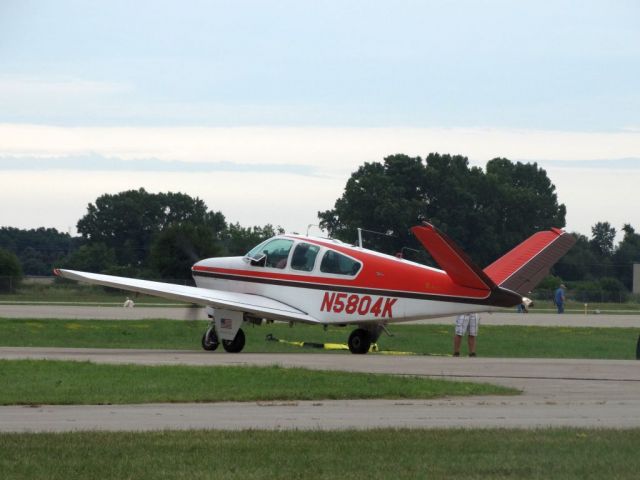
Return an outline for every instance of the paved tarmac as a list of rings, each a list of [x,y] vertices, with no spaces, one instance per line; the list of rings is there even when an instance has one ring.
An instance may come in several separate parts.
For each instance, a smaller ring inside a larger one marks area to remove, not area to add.
[[[56,305],[18,305],[0,304],[0,318],[38,318],[87,319],[122,320],[163,319],[192,320],[198,319],[207,320],[204,308],[180,307],[143,307],[125,308],[117,306],[102,306],[82,305],[78,306]],[[528,314],[506,313],[481,314],[481,324],[488,325],[564,326],[577,327],[627,327],[640,328],[640,314],[574,314],[532,313]],[[454,324],[454,317],[445,317],[418,321],[409,323],[432,324]]]
[[[209,365],[266,365],[424,376],[493,383],[522,389],[523,394],[518,396],[455,397],[433,400],[378,400],[170,404],[139,405],[0,407],[0,431],[143,430],[203,428],[228,429],[364,429],[385,427],[436,428],[500,427],[509,428],[536,428],[549,426],[602,427],[626,428],[640,427],[640,363],[635,361],[421,357],[392,357],[377,355],[358,356],[347,354],[235,354],[175,351],[37,348],[1,347],[0,359],[35,358],[85,360],[112,363]]]

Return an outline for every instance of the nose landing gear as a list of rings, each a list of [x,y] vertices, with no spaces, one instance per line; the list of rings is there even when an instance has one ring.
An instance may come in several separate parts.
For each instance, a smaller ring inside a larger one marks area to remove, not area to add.
[[[207,351],[214,351],[218,348],[219,342],[215,329],[212,324],[204,333],[202,339],[202,348]]]
[[[231,353],[238,353],[242,351],[245,345],[245,335],[242,329],[238,329],[237,333],[233,340],[222,340],[221,342],[216,333],[214,325],[210,325],[203,335],[201,343],[202,343],[202,348],[207,351],[215,351],[221,343],[225,351]]]

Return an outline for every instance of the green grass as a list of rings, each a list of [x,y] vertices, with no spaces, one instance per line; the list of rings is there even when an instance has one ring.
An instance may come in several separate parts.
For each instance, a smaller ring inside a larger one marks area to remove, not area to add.
[[[144,320],[140,321],[18,319],[0,319],[0,346],[134,348],[199,350],[201,337],[208,323],[201,321]],[[617,328],[510,326],[498,326],[480,325],[477,350],[481,357],[635,359],[637,341],[640,329],[634,328]],[[265,341],[266,334],[272,334],[279,339],[324,343],[345,343],[352,328],[331,328],[326,331],[316,326],[296,325],[293,329],[284,324],[272,324],[259,327],[244,326],[247,342],[244,352],[317,352],[322,350],[300,348],[280,343]],[[378,342],[381,349],[443,355],[451,354],[453,330],[453,325],[399,325],[390,327],[394,337],[383,335]]]
[[[169,431],[148,433],[94,432],[52,434],[0,434],[0,470],[4,479],[163,479],[240,479],[245,480],[270,478],[289,479],[412,479],[421,478],[444,479],[596,479],[636,479],[640,470],[640,430],[609,430],[551,429],[529,431],[523,430],[393,430],[321,432],[317,431],[245,431],[235,432],[213,431]]]
[[[429,378],[328,371],[313,371],[300,368],[227,366],[222,367],[171,366],[108,365],[85,362],[30,360],[0,360],[0,405],[67,404],[123,404],[169,402],[203,402],[385,398],[396,399],[421,399],[457,395],[470,395],[517,394],[517,390],[493,385],[464,382],[455,382]]]

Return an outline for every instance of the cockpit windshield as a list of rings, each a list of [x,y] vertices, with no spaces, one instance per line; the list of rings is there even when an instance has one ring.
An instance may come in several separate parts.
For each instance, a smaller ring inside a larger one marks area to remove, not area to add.
[[[244,257],[252,260],[256,260],[260,258],[261,256],[263,247],[271,240],[267,240],[263,242],[256,246],[247,253]]]
[[[283,269],[286,267],[289,254],[294,241],[288,239],[276,238],[264,242],[248,252],[245,257],[250,259],[252,265],[273,268]]]

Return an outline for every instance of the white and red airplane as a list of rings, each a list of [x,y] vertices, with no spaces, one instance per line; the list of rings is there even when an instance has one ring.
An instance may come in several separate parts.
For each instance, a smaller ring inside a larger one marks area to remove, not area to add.
[[[358,326],[350,335],[348,345],[352,353],[365,354],[390,323],[454,315],[470,312],[486,312],[519,305],[523,299],[548,273],[550,267],[572,247],[576,238],[558,229],[539,231],[482,271],[452,240],[432,225],[425,223],[411,228],[414,234],[442,269],[434,268],[330,239],[296,235],[279,235],[263,242],[242,257],[209,258],[193,264],[192,273],[197,286],[193,287],[121,277],[59,269],[54,273],[65,278],[183,301],[205,306],[212,321],[202,340],[203,349],[215,350],[221,340],[226,352],[240,352],[246,343],[242,327],[243,322],[262,323],[263,319],[323,325]]]

